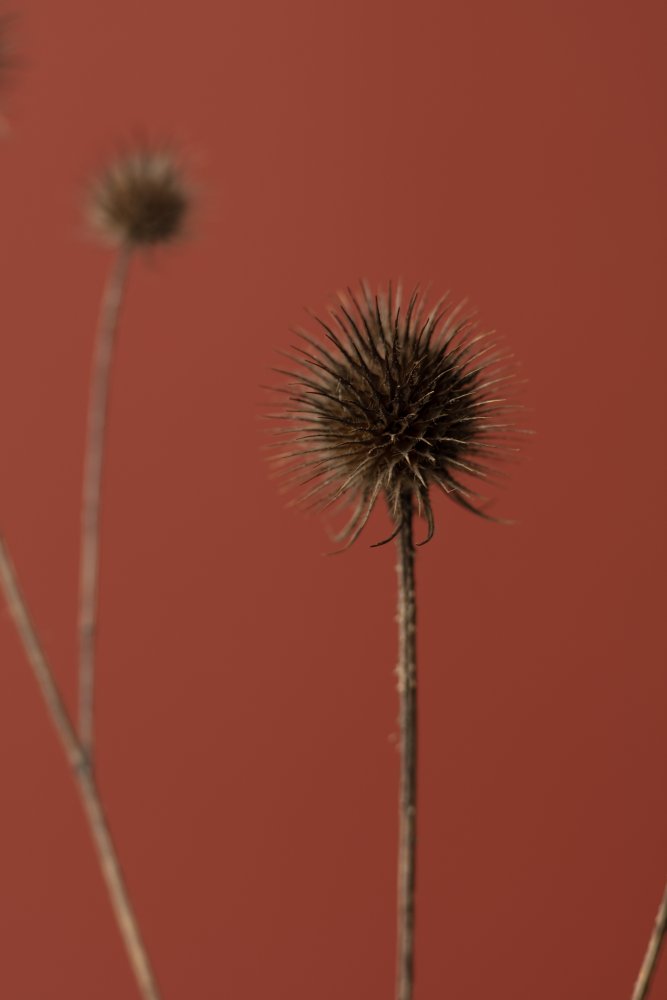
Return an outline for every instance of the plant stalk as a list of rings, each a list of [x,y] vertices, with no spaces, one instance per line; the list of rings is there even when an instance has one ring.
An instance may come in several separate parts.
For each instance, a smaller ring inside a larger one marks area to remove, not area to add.
[[[396,671],[398,680],[400,753],[399,823],[397,898],[397,951],[396,1000],[412,1000],[414,981],[414,939],[415,905],[417,771],[417,710],[416,609],[414,562],[415,556],[413,537],[413,497],[409,494],[402,497],[401,524],[397,539],[397,549],[399,657]]]
[[[79,582],[79,734],[82,748],[93,773],[94,733],[94,706],[99,570],[101,491],[104,458],[110,375],[119,316],[123,298],[132,248],[128,242],[119,247],[108,277],[102,300],[93,361],[88,412],[82,500]]]
[[[667,934],[667,887],[666,885],[656,917],[653,930],[641,968],[632,995],[632,1000],[644,1000],[648,996],[651,982],[656,969],[662,944]]]
[[[160,1000],[160,995],[133,909],[91,767],[87,756],[71,722],[30,616],[4,541],[0,535],[0,585],[49,715],[58,735],[73,776],[85,814],[102,874],[107,888],[112,908],[142,1000]]]

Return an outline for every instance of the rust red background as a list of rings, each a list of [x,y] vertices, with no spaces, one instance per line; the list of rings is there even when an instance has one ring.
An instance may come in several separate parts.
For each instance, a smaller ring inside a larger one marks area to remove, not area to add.
[[[165,999],[389,1000],[393,992],[396,781],[393,552],[359,543],[345,558],[321,558],[330,545],[323,523],[286,508],[262,458],[262,382],[303,311],[359,277],[429,281],[475,303],[484,322],[505,334],[523,363],[535,438],[497,508],[520,522],[512,529],[489,525],[439,501],[437,538],[419,554],[421,720],[417,1000],[627,1000],[643,953],[667,871],[664,470],[666,157],[664,3],[455,0],[309,2],[17,0],[16,44],[21,63],[5,108],[11,129],[1,145],[2,331],[0,335],[0,520],[60,684],[74,708],[78,513],[88,372],[97,307],[110,257],[86,238],[79,207],[85,178],[129,136],[168,137],[181,145],[198,189],[197,212],[184,245],[134,262],[113,383],[103,529],[98,735],[99,783]],[[65,761],[5,612],[0,617],[0,995],[8,1000],[117,1000],[136,996]]]

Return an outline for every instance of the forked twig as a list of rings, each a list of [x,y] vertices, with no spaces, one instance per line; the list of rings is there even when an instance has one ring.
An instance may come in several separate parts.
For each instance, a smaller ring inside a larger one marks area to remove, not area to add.
[[[46,707],[60,740],[75,781],[84,810],[102,873],[128,958],[143,1000],[160,1000],[160,995],[134,912],[88,758],[77,736],[66,709],[32,621],[4,540],[0,535],[0,585]]]

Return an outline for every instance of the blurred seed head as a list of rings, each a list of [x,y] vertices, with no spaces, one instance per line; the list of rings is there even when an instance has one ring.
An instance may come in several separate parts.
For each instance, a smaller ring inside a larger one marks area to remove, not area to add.
[[[11,32],[11,28],[12,18],[6,14],[0,14],[0,85],[4,85],[8,74],[13,65],[13,50]]]
[[[289,402],[275,417],[283,423],[276,432],[274,463],[290,484],[298,486],[300,500],[322,509],[339,502],[352,504],[352,513],[339,537],[351,545],[364,528],[379,497],[384,496],[398,531],[406,496],[427,522],[427,541],[435,530],[429,491],[436,487],[461,506],[485,517],[488,497],[479,492],[479,482],[490,483],[503,473],[498,465],[516,453],[521,430],[515,426],[513,388],[517,383],[514,361],[490,333],[480,331],[462,305],[452,308],[447,295],[428,309],[426,297],[417,288],[404,305],[393,289],[375,294],[364,284],[358,294],[340,295],[325,319],[313,317],[320,329],[319,337],[298,329],[299,344],[287,355],[293,367],[278,370],[288,381],[277,389]]]
[[[15,35],[16,16],[5,13],[0,15],[0,92],[3,97],[11,85],[13,76],[19,64],[16,56]],[[7,124],[4,118],[0,118],[0,135],[5,134],[8,130]]]
[[[141,148],[118,157],[92,182],[89,199],[89,217],[94,229],[108,242],[129,244],[135,246],[151,246],[172,241],[182,234],[190,203],[190,194],[177,161],[170,152],[160,149]]]

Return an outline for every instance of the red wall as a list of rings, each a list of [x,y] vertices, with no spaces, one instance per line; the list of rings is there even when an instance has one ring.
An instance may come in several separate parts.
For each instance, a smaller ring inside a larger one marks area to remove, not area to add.
[[[323,523],[288,508],[264,467],[261,384],[305,306],[320,308],[330,293],[360,277],[429,281],[475,303],[485,324],[504,333],[523,363],[535,438],[497,506],[519,526],[490,526],[439,500],[437,538],[419,554],[421,717],[421,836],[419,853],[418,1000],[627,1000],[667,871],[667,806],[665,801],[664,476],[661,425],[665,407],[665,7],[660,3],[457,0],[272,2],[16,0],[19,63],[6,109],[11,131],[2,144],[2,315],[0,379],[0,518],[58,679],[74,707],[78,512],[88,371],[98,299],[110,258],[86,238],[78,206],[86,178],[127,136],[166,136],[182,144],[199,192],[188,242],[135,263],[116,357],[104,510],[99,677],[99,781],[165,999],[387,1000],[392,996],[397,782],[393,551],[359,544],[343,558],[321,558],[330,545]],[[8,1000],[117,1000],[135,995],[71,779],[7,615],[0,616],[0,995]]]

